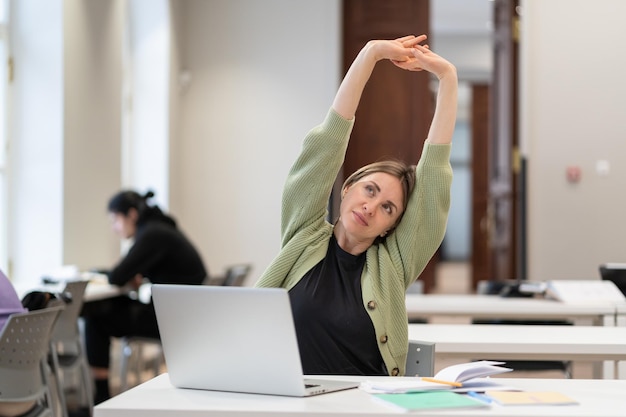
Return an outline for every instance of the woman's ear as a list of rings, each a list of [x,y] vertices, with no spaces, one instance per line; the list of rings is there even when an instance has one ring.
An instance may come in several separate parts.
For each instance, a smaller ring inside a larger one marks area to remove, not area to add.
[[[138,212],[136,208],[130,208],[127,215],[129,219],[130,219],[135,223],[137,222],[138,218]]]
[[[342,200],[348,191],[350,187],[350,185],[346,185],[343,189],[341,194],[341,198]]]

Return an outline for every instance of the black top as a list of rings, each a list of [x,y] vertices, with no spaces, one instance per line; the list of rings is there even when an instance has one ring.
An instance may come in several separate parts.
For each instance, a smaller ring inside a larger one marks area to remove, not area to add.
[[[304,374],[330,375],[334,374],[349,375],[387,375],[383,360],[377,346],[374,328],[363,304],[361,286],[361,275],[366,259],[365,253],[355,256],[341,249],[333,235],[325,258],[312,269],[289,292]]]
[[[121,286],[130,281],[135,275],[140,274],[148,279],[153,283],[178,284],[201,284],[208,275],[200,255],[191,243],[177,227],[174,221],[167,215],[159,214],[138,223],[134,243],[126,255],[113,270],[108,273],[110,283]]]

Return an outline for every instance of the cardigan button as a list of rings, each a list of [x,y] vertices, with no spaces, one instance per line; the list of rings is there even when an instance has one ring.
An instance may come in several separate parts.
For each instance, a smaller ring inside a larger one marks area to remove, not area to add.
[[[370,300],[367,304],[367,308],[370,310],[374,310],[376,307],[376,302],[374,300]]]
[[[385,343],[389,340],[388,339],[387,335],[382,335],[379,340],[380,340],[380,342],[384,344]]]
[[[400,369],[396,367],[395,369],[394,367],[391,373],[392,376],[398,376],[400,372],[399,370]]]

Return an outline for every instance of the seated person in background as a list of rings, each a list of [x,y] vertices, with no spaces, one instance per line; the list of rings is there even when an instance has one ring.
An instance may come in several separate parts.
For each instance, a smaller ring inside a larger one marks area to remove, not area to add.
[[[107,273],[109,283],[120,286],[129,286],[137,289],[146,278],[152,283],[173,284],[202,284],[208,274],[200,255],[193,245],[177,227],[173,218],[163,213],[157,205],[149,205],[148,201],[154,194],[149,192],[143,196],[134,191],[121,191],[112,197],[108,204],[108,210],[112,223],[113,230],[122,238],[127,239],[133,238],[134,242],[126,254],[114,268]],[[159,338],[159,333],[154,308],[151,302],[147,304],[124,295],[100,301],[95,306],[84,313],[87,357],[95,380],[96,392],[94,398],[96,404],[108,399],[110,395],[108,380],[109,374],[111,337],[137,336]]]
[[[6,323],[12,314],[21,313],[28,311],[23,306],[13,286],[5,274],[0,269],[0,335],[2,333]],[[10,403],[4,402],[0,402],[0,416],[5,417],[11,417],[21,415],[32,409],[35,405],[35,400],[31,401],[17,402]]]
[[[23,306],[12,284],[2,270],[0,270],[0,332],[2,331],[10,315],[17,313],[22,313],[28,311]]]

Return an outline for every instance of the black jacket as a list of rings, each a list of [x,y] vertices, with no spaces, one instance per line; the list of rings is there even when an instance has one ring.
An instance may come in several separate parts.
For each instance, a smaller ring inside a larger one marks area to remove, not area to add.
[[[184,284],[201,284],[208,275],[200,255],[193,245],[177,227],[175,221],[170,217],[162,213],[160,209],[154,207],[142,215],[138,221],[134,244],[116,267],[109,272],[109,282],[116,285],[123,286],[139,273],[153,283]]]

